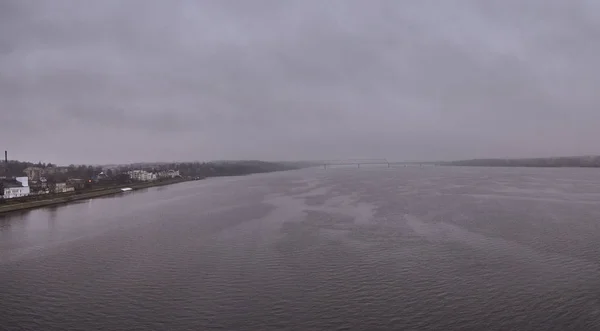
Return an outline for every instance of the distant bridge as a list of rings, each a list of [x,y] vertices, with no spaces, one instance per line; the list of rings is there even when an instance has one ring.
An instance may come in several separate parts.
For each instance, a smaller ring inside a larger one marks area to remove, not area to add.
[[[322,164],[323,168],[326,169],[329,167],[340,166],[355,166],[360,169],[361,166],[365,166],[376,165],[385,166],[389,168],[393,166],[409,166],[407,165],[415,166],[419,166],[421,167],[426,164],[430,165],[434,163],[407,162],[391,162],[386,159],[382,158],[383,159],[353,159],[335,160],[321,161],[317,163]]]

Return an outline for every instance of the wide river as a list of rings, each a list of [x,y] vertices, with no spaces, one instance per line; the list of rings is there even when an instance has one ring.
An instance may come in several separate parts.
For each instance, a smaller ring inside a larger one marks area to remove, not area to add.
[[[558,169],[409,167],[405,168],[317,169],[190,182],[0,217],[0,330],[461,330],[600,330],[600,169]]]

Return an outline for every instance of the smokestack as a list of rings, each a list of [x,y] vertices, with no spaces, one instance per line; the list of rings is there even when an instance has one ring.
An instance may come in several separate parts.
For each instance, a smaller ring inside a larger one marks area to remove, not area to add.
[[[7,150],[6,152],[6,149],[4,155],[5,153],[5,163],[8,164]]]

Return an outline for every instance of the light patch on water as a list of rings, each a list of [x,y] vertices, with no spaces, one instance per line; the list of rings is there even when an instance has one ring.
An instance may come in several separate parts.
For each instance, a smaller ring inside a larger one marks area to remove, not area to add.
[[[512,241],[508,241],[502,238],[486,236],[446,222],[427,222],[416,216],[406,214],[404,217],[406,224],[419,236],[435,242],[449,242],[459,243],[479,251],[484,251],[499,257],[509,257],[511,261],[518,262],[526,266],[533,266],[542,272],[554,273],[555,277],[562,280],[565,284],[574,282],[573,272],[579,272],[586,275],[592,274],[599,269],[598,265],[594,263],[562,254],[543,252],[536,250],[531,247]]]
[[[571,203],[584,204],[590,204],[595,205],[599,203],[599,200],[589,200],[573,199],[565,198],[563,199],[547,197],[521,196],[510,195],[490,194],[463,194],[464,196],[468,196],[478,198],[490,199],[509,200],[535,201],[543,202],[564,203],[573,204]]]

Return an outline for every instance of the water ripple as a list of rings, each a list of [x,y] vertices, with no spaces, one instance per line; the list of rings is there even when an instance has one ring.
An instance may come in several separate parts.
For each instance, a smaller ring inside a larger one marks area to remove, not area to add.
[[[0,330],[595,330],[600,329],[599,272],[600,206],[592,202],[600,180],[586,177],[590,172],[564,171],[434,168],[424,169],[314,170],[255,176],[202,183],[188,183],[128,196],[96,200],[91,204],[75,204],[52,210],[42,210],[2,220],[0,239]]]

